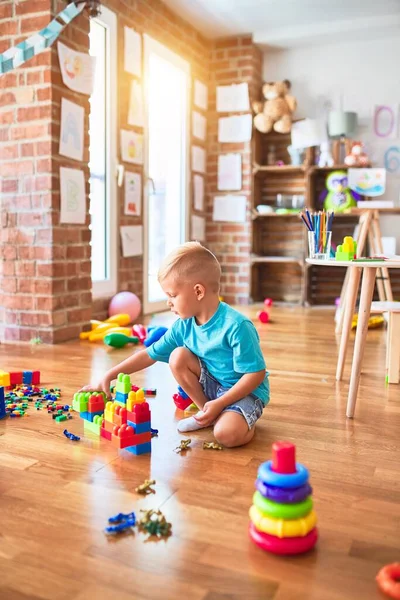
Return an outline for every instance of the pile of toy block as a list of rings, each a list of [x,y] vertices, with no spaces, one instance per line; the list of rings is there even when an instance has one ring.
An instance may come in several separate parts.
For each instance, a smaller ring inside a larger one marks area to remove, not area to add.
[[[40,371],[29,371],[7,372],[0,370],[0,386],[7,388],[11,388],[17,385],[25,384],[30,385],[40,385]]]
[[[117,380],[115,400],[106,402],[104,393],[81,392],[74,395],[73,404],[73,409],[78,412],[84,420],[84,429],[108,440],[119,449],[124,449],[137,455],[151,452],[151,415],[149,405],[146,401],[143,389],[132,389],[129,375],[119,374]]]

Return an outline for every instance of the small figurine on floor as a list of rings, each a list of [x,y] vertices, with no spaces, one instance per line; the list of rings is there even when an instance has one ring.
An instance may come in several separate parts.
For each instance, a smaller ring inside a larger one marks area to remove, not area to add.
[[[204,442],[203,445],[203,449],[208,449],[223,450],[223,448],[220,444],[213,442]]]
[[[176,447],[174,451],[177,453],[181,453],[189,449],[189,445],[191,444],[191,439],[187,439],[185,440],[181,440],[180,445],[177,447]]]
[[[168,522],[163,514],[160,510],[141,510],[144,514],[144,515],[137,524],[140,531],[147,532],[151,536],[164,537],[168,537],[172,534],[171,527],[172,529],[172,524]]]
[[[135,488],[135,492],[136,492],[143,495],[147,495],[153,493],[155,493],[155,491],[151,486],[156,484],[156,480],[148,480],[146,479],[143,484],[141,484],[137,487]]]

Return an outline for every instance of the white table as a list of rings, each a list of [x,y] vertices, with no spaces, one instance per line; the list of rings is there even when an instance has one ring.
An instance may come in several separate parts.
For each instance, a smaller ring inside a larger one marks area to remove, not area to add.
[[[326,267],[345,267],[350,268],[350,279],[345,299],[343,328],[340,343],[336,376],[337,381],[342,379],[344,365],[353,316],[362,272],[363,270],[359,310],[349,390],[346,414],[348,418],[353,418],[355,410],[363,357],[366,339],[377,270],[381,268],[400,268],[400,261],[343,261],[306,259],[307,264]]]

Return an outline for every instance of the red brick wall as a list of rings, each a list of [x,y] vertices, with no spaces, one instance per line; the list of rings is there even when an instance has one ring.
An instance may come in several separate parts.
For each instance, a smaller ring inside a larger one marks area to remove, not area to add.
[[[262,77],[262,55],[249,36],[239,37],[222,39],[215,42],[211,55],[210,92],[208,132],[207,191],[207,245],[216,255],[222,266],[222,285],[221,292],[227,302],[238,304],[248,304],[250,293],[250,265],[249,261],[251,249],[251,203],[252,183],[251,179],[252,159],[252,143],[230,144],[218,143],[218,118],[227,114],[216,112],[216,86],[247,82],[249,86],[250,100],[258,100],[260,96]],[[229,152],[236,152],[242,154],[242,190],[236,193],[247,197],[247,223],[242,223],[212,222],[213,196],[222,193],[217,191],[217,167],[218,155]]]

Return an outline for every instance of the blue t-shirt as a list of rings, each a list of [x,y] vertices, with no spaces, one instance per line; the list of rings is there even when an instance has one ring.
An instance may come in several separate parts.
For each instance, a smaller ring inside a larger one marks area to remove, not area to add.
[[[223,387],[230,388],[239,381],[243,374],[265,370],[266,366],[262,353],[258,334],[252,322],[240,313],[221,301],[215,314],[204,325],[198,325],[194,317],[186,319],[178,319],[162,338],[147,349],[149,356],[156,361],[169,362],[170,353],[177,347],[186,347],[203,361],[208,371]],[[256,396],[266,405],[269,400],[269,388],[268,375],[266,371],[265,380],[252,393]]]

